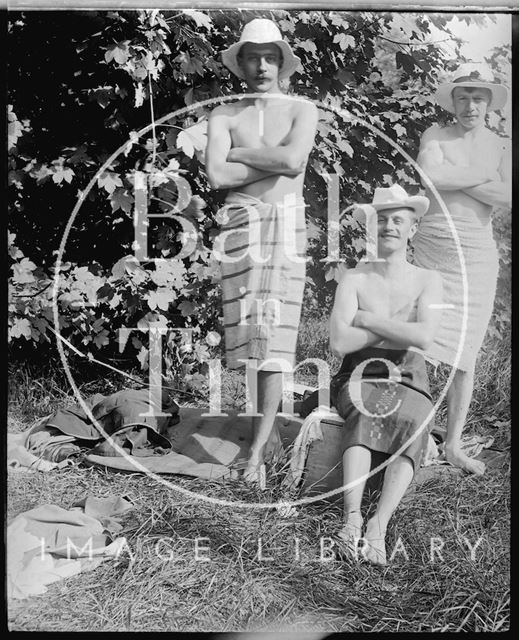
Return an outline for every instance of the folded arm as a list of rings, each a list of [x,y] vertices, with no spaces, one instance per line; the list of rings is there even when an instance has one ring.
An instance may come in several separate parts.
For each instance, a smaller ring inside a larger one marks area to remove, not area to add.
[[[377,334],[382,337],[405,348],[414,347],[425,350],[432,344],[438,328],[441,317],[441,309],[434,307],[441,304],[443,287],[441,277],[437,272],[431,271],[428,276],[424,289],[418,300],[417,318],[415,322],[404,321],[394,317],[389,318],[378,314],[366,311],[357,311],[354,320],[354,325]]]
[[[272,172],[259,170],[240,162],[230,162],[227,158],[232,143],[227,116],[221,109],[217,108],[209,116],[208,131],[208,139],[205,157],[206,161],[206,171],[210,186],[214,189],[230,189],[252,183],[269,176]]]
[[[330,320],[330,348],[333,353],[340,357],[359,350],[365,347],[373,345],[382,339],[379,335],[367,329],[351,325],[358,310],[358,301],[355,276],[345,272],[336,289],[335,298]]]
[[[498,173],[497,180],[493,180],[477,186],[464,189],[464,192],[483,203],[494,206],[507,207],[511,207],[511,151],[509,145],[505,145],[503,151],[499,167],[497,173]]]
[[[438,127],[432,127],[425,131],[422,137],[417,162],[437,189],[445,191],[464,189],[481,185],[496,177],[494,172],[490,172],[482,168],[464,167],[452,164],[446,160],[439,142]]]
[[[303,171],[314,143],[318,116],[317,108],[312,102],[298,102],[296,106],[297,112],[290,132],[278,146],[274,147],[248,148],[238,147],[230,149],[227,161],[240,162],[257,169],[279,173],[285,173],[289,175],[295,175]]]

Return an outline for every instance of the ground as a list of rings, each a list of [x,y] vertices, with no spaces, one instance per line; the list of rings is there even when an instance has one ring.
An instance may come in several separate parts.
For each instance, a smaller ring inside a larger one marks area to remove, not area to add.
[[[509,448],[510,346],[507,342],[487,343],[479,363],[477,388],[467,426],[468,432],[495,436],[495,448],[504,452],[483,478],[438,471],[405,498],[389,528],[388,553],[394,557],[387,569],[331,558],[328,539],[340,528],[340,505],[317,503],[300,509],[296,516],[284,517],[274,509],[258,510],[217,506],[187,497],[140,474],[114,473],[80,466],[50,473],[8,472],[8,519],[39,504],[52,503],[66,508],[88,493],[101,497],[112,495],[129,496],[136,507],[124,516],[122,533],[128,541],[126,553],[91,572],[50,585],[45,595],[9,603],[9,629],[20,631],[232,631],[236,630],[415,631],[505,631],[509,625]],[[20,430],[74,398],[56,371],[14,366],[10,374],[9,430]],[[262,494],[238,481],[222,484],[177,477],[171,479],[185,489],[231,500],[274,501],[279,498],[282,469],[270,478],[268,491]],[[302,328],[299,359],[313,355],[310,349],[321,350],[326,328],[308,323]],[[198,543],[210,549],[199,554],[209,561],[195,560],[195,538],[209,538]],[[95,376],[81,388],[85,395],[99,390]],[[104,392],[117,389],[117,379],[103,380]],[[447,373],[440,370],[432,381],[437,391]],[[237,381],[229,377],[226,389],[236,391]],[[258,538],[262,538],[262,557],[258,557]],[[319,555],[322,538],[325,552]],[[299,540],[299,558],[294,538]],[[445,419],[441,409],[437,419]]]

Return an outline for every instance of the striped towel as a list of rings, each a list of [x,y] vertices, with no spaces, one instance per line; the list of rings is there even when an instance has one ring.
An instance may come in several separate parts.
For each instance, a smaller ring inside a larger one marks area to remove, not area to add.
[[[305,279],[306,231],[303,199],[287,196],[284,203],[267,204],[256,198],[239,192],[230,192],[223,207],[218,211],[217,220],[222,224],[220,233],[215,242],[214,251],[221,261],[223,306],[227,366],[233,369],[244,365],[241,359],[255,359],[264,370],[281,370],[294,365],[296,343]]]
[[[434,362],[439,361],[466,371],[473,368],[484,338],[492,314],[499,267],[498,252],[493,238],[490,218],[487,225],[480,225],[475,218],[469,216],[452,218],[457,230],[463,253],[468,288],[464,290],[462,266],[456,245],[443,213],[429,212],[422,220],[412,242],[414,253],[414,264],[423,268],[438,270],[442,276],[444,288],[444,303],[449,306],[443,311],[440,327],[433,344],[427,351],[426,358]],[[464,292],[466,293],[466,325],[464,321]]]

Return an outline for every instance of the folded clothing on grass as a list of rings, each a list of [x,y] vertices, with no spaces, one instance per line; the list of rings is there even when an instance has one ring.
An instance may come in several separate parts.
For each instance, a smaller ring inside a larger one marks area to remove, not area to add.
[[[100,498],[87,496],[67,510],[56,505],[45,504],[18,515],[7,527],[7,579],[8,595],[15,599],[24,599],[30,596],[43,594],[47,590],[46,585],[56,581],[95,568],[109,557],[117,557],[126,542],[124,537],[112,538],[122,528],[117,518],[134,506],[128,499],[115,496]]]

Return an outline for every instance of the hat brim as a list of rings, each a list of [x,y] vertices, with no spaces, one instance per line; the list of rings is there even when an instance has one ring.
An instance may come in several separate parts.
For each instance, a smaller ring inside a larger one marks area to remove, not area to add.
[[[400,202],[391,201],[391,202],[359,204],[354,208],[353,213],[354,219],[360,220],[361,218],[360,214],[369,212],[370,208],[376,211],[404,208],[409,208],[413,210],[417,218],[421,218],[427,211],[430,203],[428,198],[424,196],[411,196],[407,199]]]
[[[435,94],[436,101],[442,108],[451,113],[455,113],[452,98],[452,91],[457,87],[482,88],[490,90],[492,94],[492,99],[488,106],[489,111],[501,110],[506,104],[508,97],[508,91],[507,87],[501,84],[486,82],[480,82],[468,81],[466,82],[452,82],[443,84],[439,86]]]
[[[294,54],[289,44],[283,40],[272,41],[272,43],[260,42],[256,42],[247,40],[238,42],[233,44],[221,53],[223,63],[230,71],[240,79],[244,78],[243,72],[238,62],[238,54],[241,47],[248,42],[255,44],[276,44],[280,49],[283,56],[283,63],[279,70],[278,78],[281,80],[289,77],[294,73],[301,62],[300,58]]]

